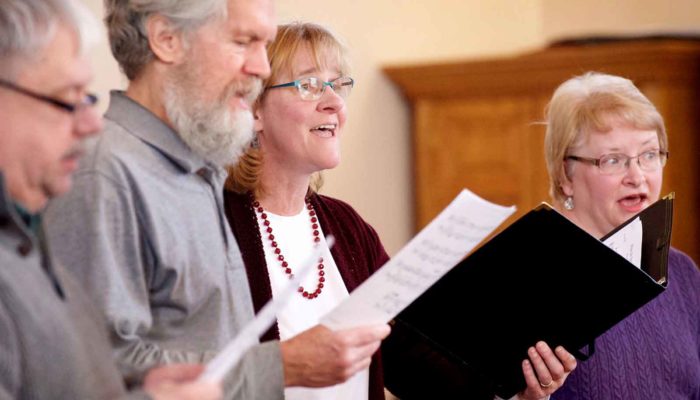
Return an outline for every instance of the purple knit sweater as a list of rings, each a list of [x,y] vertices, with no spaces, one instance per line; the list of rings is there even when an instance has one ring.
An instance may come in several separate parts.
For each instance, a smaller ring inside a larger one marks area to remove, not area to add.
[[[563,387],[552,396],[552,400],[689,400],[700,400],[700,272],[691,259],[679,251],[671,249],[668,262],[669,278],[666,291],[595,340],[595,355],[587,361],[579,363],[577,369],[571,373]]]

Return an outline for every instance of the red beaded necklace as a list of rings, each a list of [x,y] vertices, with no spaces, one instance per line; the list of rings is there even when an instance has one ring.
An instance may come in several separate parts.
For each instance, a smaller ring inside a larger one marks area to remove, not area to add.
[[[293,272],[277,243],[268,217],[263,208],[257,200],[253,200],[253,208],[263,221],[263,225],[266,227],[265,231],[268,235],[267,238],[271,243],[271,245],[284,272],[288,275],[290,279],[293,278]],[[301,285],[297,290],[305,298],[310,300],[318,297],[321,293],[324,286],[325,278],[324,266],[322,257],[320,257],[317,265],[318,273],[318,283],[315,291],[310,292],[306,290]],[[314,245],[318,245],[320,241],[318,220],[314,208],[307,197],[305,201],[313,231],[313,237]]]

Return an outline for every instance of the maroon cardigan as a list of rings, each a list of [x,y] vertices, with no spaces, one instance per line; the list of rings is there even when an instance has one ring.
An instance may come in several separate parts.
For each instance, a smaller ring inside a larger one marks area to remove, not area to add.
[[[310,201],[315,210],[324,233],[335,235],[335,244],[330,251],[348,291],[351,292],[389,259],[374,229],[360,217],[352,207],[342,201],[318,194],[311,194]],[[246,268],[256,314],[271,298],[272,293],[256,216],[252,206],[250,196],[238,194],[228,190],[224,190],[224,204],[227,217],[242,254]],[[381,357],[378,351],[373,357],[369,375],[369,400],[384,400],[384,394]],[[279,340],[279,331],[276,322],[271,329],[262,337],[262,341]]]

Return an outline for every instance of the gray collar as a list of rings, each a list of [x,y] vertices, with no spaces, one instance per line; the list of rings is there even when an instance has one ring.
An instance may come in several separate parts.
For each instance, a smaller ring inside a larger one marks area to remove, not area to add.
[[[221,169],[208,163],[200,156],[191,150],[174,130],[150,111],[137,102],[126,96],[125,92],[113,90],[110,94],[110,104],[106,113],[105,118],[123,127],[131,134],[137,137],[157,150],[187,173],[194,173],[204,168],[219,172]]]

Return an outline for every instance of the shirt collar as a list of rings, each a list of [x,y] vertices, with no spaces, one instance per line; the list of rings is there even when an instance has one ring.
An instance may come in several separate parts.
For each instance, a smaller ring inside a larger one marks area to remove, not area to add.
[[[40,225],[40,219],[39,214],[32,214],[10,197],[6,190],[3,172],[0,171],[0,226],[11,223],[20,226],[35,235]]]
[[[204,168],[212,169],[217,172],[222,169],[211,165],[202,157],[191,150],[174,130],[149,110],[129,97],[122,91],[115,91],[110,92],[110,104],[106,113],[105,118],[124,127],[128,132],[155,148],[176,165],[186,172],[194,173]]]

